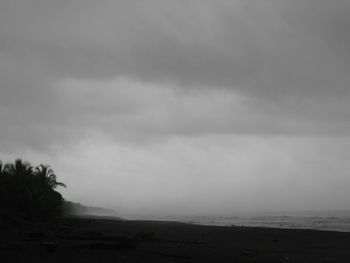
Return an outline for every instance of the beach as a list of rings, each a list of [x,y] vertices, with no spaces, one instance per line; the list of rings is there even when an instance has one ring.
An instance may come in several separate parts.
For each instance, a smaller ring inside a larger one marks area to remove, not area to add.
[[[64,218],[56,223],[39,224],[35,223],[14,225],[1,224],[0,229],[0,246],[1,262],[142,262],[350,262],[350,233],[312,230],[224,226],[207,226],[167,221],[142,221],[107,219],[95,217],[91,218]]]

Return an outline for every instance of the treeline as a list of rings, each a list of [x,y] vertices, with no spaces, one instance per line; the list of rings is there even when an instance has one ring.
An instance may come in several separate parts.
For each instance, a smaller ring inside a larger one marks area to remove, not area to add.
[[[114,210],[105,208],[97,207],[82,205],[83,204],[68,201],[64,201],[64,208],[65,214],[73,216],[79,215],[82,216],[92,215],[99,216],[116,216],[116,212]]]
[[[57,181],[57,178],[52,169],[49,165],[44,164],[34,167],[28,162],[24,161],[19,158],[14,161],[14,163],[9,163],[3,164],[0,160],[0,218],[2,214],[10,215],[14,217],[29,221],[37,221],[42,222],[52,220],[60,217],[63,213],[64,200],[61,194],[55,190],[58,186],[67,187],[62,183]]]

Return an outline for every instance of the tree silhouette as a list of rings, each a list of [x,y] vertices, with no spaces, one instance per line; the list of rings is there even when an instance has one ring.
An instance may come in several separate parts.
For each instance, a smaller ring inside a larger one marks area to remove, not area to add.
[[[35,174],[42,184],[45,184],[53,189],[55,189],[59,186],[66,188],[66,186],[64,183],[60,182],[57,181],[57,177],[54,172],[52,168],[48,165],[46,164],[42,164],[35,168]]]
[[[35,168],[28,162],[19,158],[13,163],[8,163],[4,165],[0,160],[0,207],[8,213],[20,218],[33,221],[47,221],[58,217],[62,214],[63,204],[63,196],[55,190],[58,186],[66,186],[62,183],[57,181],[57,178],[52,169],[49,165],[41,165]]]
[[[4,167],[5,172],[16,177],[22,177],[22,179],[26,176],[31,176],[33,172],[33,168],[30,164],[30,163],[26,161],[22,161],[22,159],[21,158],[17,158],[13,164],[11,163],[6,164]]]

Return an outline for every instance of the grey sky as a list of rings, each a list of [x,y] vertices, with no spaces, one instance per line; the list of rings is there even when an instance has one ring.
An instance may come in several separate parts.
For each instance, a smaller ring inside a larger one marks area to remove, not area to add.
[[[300,174],[305,175],[306,189],[312,189],[311,184],[319,184],[314,194],[321,202],[311,202],[306,208],[346,208],[345,202],[350,196],[344,191],[329,199],[323,192],[332,193],[334,189],[323,189],[333,180],[350,186],[345,178],[345,168],[350,152],[347,148],[350,130],[349,76],[350,64],[350,3],[346,0],[325,0],[167,1],[89,1],[6,0],[0,2],[0,150],[5,158],[20,155],[35,159],[39,156],[52,162],[73,189],[67,192],[68,197],[94,202],[92,189],[82,194],[96,175],[82,166],[72,169],[74,160],[78,161],[88,145],[94,145],[97,156],[89,152],[87,158],[103,164],[108,159],[112,164],[99,172],[99,177],[107,178],[112,172],[124,189],[105,191],[107,196],[98,200],[97,204],[113,206],[107,199],[119,191],[117,201],[132,195],[133,180],[125,174],[135,157],[145,166],[134,167],[135,179],[152,180],[159,183],[151,184],[123,205],[135,209],[138,198],[150,202],[146,206],[163,211],[165,206],[186,210],[181,203],[193,200],[193,207],[212,207],[211,202],[220,202],[223,209],[229,209],[229,200],[245,197],[251,203],[237,202],[237,208],[298,208],[303,190]],[[213,182],[195,174],[204,169],[212,172],[206,176],[218,182],[218,189],[212,193],[220,194],[220,186],[228,187],[226,195],[209,198],[207,187]],[[282,198],[277,192],[284,184],[295,178],[295,194]],[[164,173],[177,180],[180,196],[189,196],[183,200],[170,190],[172,181],[160,179]],[[260,187],[263,193],[276,192],[275,196],[266,195],[265,204],[259,204],[252,190]],[[237,161],[243,148],[245,165],[229,158],[221,164],[217,158],[234,154]],[[299,157],[307,150],[312,165]],[[282,180],[266,175],[270,172],[288,177]],[[78,178],[82,172],[88,178],[78,187]],[[197,192],[193,182],[201,182],[203,189]],[[124,160],[117,172],[113,161]],[[155,199],[159,200],[165,190],[164,203],[157,205]],[[325,160],[333,167],[332,173],[325,168]],[[181,159],[181,152],[187,148],[187,159]],[[281,159],[281,155],[293,159],[287,164]],[[125,156],[115,149],[127,147]],[[103,156],[103,149],[112,152],[110,157]],[[114,180],[106,184],[99,187],[109,189]],[[234,192],[239,188],[246,189],[246,194]],[[73,161],[68,163],[64,161],[63,153]],[[259,174],[265,180],[256,180],[255,174]],[[205,158],[197,151],[203,147]],[[280,198],[280,204],[274,204],[272,200]],[[179,172],[167,171],[166,166]],[[315,172],[318,177],[309,178]],[[156,191],[160,196],[151,196]]]

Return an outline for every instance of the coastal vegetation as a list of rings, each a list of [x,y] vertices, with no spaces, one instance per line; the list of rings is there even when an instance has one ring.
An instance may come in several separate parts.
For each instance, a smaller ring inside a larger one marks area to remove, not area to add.
[[[64,183],[57,181],[57,177],[51,167],[45,164],[41,164],[36,167],[33,166],[28,162],[18,158],[12,163],[3,164],[0,160],[0,217],[9,217],[16,218],[19,220],[45,222],[59,218],[63,213],[64,200],[61,194],[56,189],[59,187],[67,187]]]

